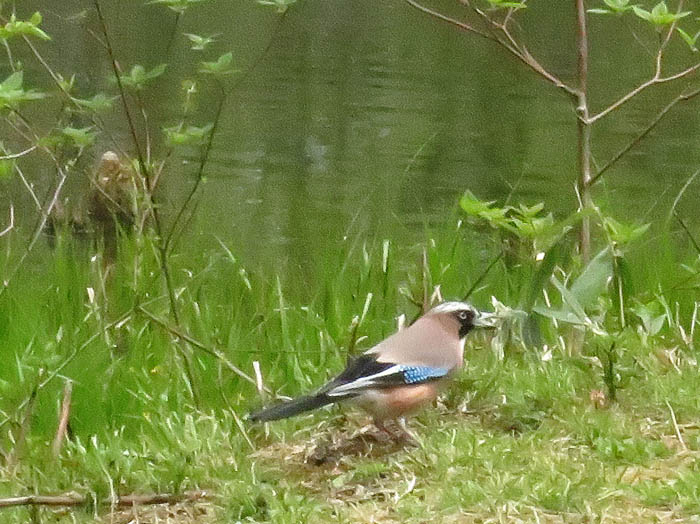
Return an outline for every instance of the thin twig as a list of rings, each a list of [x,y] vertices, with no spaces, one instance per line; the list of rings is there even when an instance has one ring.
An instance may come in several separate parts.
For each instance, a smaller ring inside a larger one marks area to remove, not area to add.
[[[168,260],[168,251],[163,239],[163,228],[161,222],[159,210],[155,199],[153,182],[149,165],[144,157],[130,110],[114,51],[109,36],[105,19],[101,10],[99,0],[93,0],[104,37],[113,72],[115,76],[120,96],[122,102],[139,163],[139,170],[148,189],[146,193],[150,206],[150,210],[153,217],[155,232],[159,239],[158,246],[160,267],[163,275],[170,305],[170,311],[176,325],[180,326],[180,319],[174,285]],[[194,369],[186,348],[178,347],[179,353],[184,363],[185,378],[195,404],[199,405],[199,396],[197,386],[194,377]]]
[[[195,183],[194,184],[180,209],[178,211],[168,232],[165,236],[164,246],[166,250],[172,247],[174,234],[179,223],[185,211],[189,206],[191,202],[198,190],[204,177],[204,170],[209,159],[214,139],[224,107],[229,95],[243,83],[258,66],[269,51],[274,41],[275,37],[279,32],[289,10],[285,10],[279,18],[266,45],[249,68],[242,73],[229,89],[228,93],[224,90],[223,86],[219,81],[217,84],[220,90],[220,97],[219,102],[211,130],[201,156]]]
[[[9,160],[19,158],[28,154],[32,152],[37,149],[38,145],[36,145],[29,147],[29,148],[17,153],[5,155],[0,155],[0,160]]]
[[[121,507],[126,507],[138,505],[165,504],[173,504],[181,502],[192,502],[210,498],[211,494],[206,491],[199,490],[197,491],[189,491],[178,494],[167,493],[149,494],[134,494],[112,497],[100,500],[100,504]],[[0,498],[0,508],[22,506],[80,506],[93,503],[94,497],[72,493],[61,495],[35,495]]]
[[[700,168],[691,175],[676,196],[672,204],[669,214],[669,219],[674,212],[685,192],[695,179],[700,173]]]
[[[202,182],[204,177],[204,170],[208,160],[212,146],[214,137],[218,127],[227,96],[223,86],[219,83],[218,85],[221,91],[219,102],[213,123],[212,128],[209,132],[207,142],[203,150],[198,169],[196,180],[183,204],[178,211],[164,240],[164,245],[166,252],[171,244],[173,236],[185,210],[188,208],[191,201],[196,193]]]
[[[9,215],[9,224],[4,230],[0,231],[0,237],[1,237],[10,232],[14,227],[14,207],[11,203],[10,206]]]
[[[696,253],[700,255],[700,245],[692,233],[683,219],[679,215],[675,209],[673,211],[673,215],[681,226],[685,232],[692,244],[696,252]]]
[[[112,46],[104,17],[100,5],[99,0],[94,0],[94,4],[105,41],[106,50],[109,56],[111,65],[118,89],[129,128],[132,139],[137,155],[142,173],[148,180],[148,169],[144,159],[133,118],[127,101],[126,94],[122,81],[115,54]]]
[[[256,385],[256,380],[252,377],[230,362],[226,356],[220,350],[206,345],[193,338],[193,337],[177,328],[172,326],[149,311],[141,306],[137,306],[137,309],[156,324],[171,334],[185,341],[192,346],[221,361],[223,365],[235,374],[254,385]],[[264,390],[269,393],[276,396],[271,390],[263,386]]]
[[[578,98],[578,91],[565,83],[555,75],[543,67],[530,53],[527,48],[517,42],[507,28],[507,24],[510,19],[509,15],[502,24],[492,19],[481,10],[473,7],[468,3],[471,8],[491,26],[493,26],[502,32],[506,38],[506,41],[498,37],[491,31],[485,32],[480,30],[469,24],[459,21],[420,4],[414,0],[403,0],[407,3],[417,9],[433,17],[453,25],[465,31],[474,33],[482,37],[497,43],[539,75],[574,98]]]
[[[675,433],[684,451],[687,451],[687,447],[684,441],[678,425],[674,411],[667,399],[665,402],[670,412],[671,417]]]
[[[700,69],[700,61],[684,70],[671,76],[663,77],[655,74],[652,78],[644,82],[630,91],[615,102],[603,110],[587,119],[587,123],[591,124],[613,111],[617,109],[646,89],[652,86],[659,84],[671,82],[685,77]]]
[[[429,8],[413,0],[403,0],[413,7],[433,17],[455,26],[465,31],[474,33],[489,40],[496,40],[491,34],[482,31],[464,22],[462,22]]]
[[[620,150],[590,178],[589,185],[593,185],[603,174],[626,154],[630,150],[634,147],[651,131],[656,127],[663,118],[674,106],[680,102],[690,100],[700,94],[700,89],[695,90],[687,93],[682,93],[675,98],[661,110],[647,126],[644,130],[642,130],[639,134]]]
[[[66,437],[68,429],[70,414],[72,391],[72,382],[70,379],[65,382],[63,393],[63,397],[60,412],[57,430],[52,447],[53,456],[58,458],[63,442]]]
[[[61,191],[66,181],[67,177],[66,173],[57,164],[57,168],[59,173],[59,180],[46,209],[41,208],[41,216],[32,236],[27,245],[23,253],[15,265],[4,279],[0,288],[0,297],[8,289],[10,282],[23,265],[26,259],[33,249],[38,239],[41,235],[43,231],[49,216],[53,210],[59,197]]]
[[[504,256],[504,252],[500,250],[500,253],[491,261],[487,267],[476,280],[466,293],[462,299],[466,301],[486,277],[490,271],[499,261]]]

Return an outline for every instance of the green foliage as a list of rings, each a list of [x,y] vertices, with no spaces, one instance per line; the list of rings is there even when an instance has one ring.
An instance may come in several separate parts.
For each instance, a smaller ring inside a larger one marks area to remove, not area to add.
[[[527,7],[524,1],[495,0],[487,0],[488,4],[493,8],[502,8],[521,9]]]
[[[46,97],[47,95],[34,89],[25,89],[22,87],[23,83],[23,72],[19,71],[12,74],[0,83],[0,110],[7,108],[12,109],[17,109],[20,104],[24,102],[38,100]]]
[[[694,36],[692,36],[679,27],[675,28],[679,34],[693,52],[698,52],[698,48],[696,47],[696,43],[700,35],[700,31],[696,32]]]
[[[547,245],[549,242],[553,241],[560,231],[555,227],[554,219],[551,213],[545,215],[541,214],[545,205],[541,203],[529,207],[522,204],[517,207],[511,206],[506,206],[502,208],[493,206],[495,202],[487,202],[479,200],[468,190],[460,200],[460,207],[468,216],[481,219],[487,222],[491,227],[511,233],[520,239],[527,239]]]
[[[201,145],[205,143],[213,128],[213,124],[209,124],[199,127],[190,125],[183,129],[180,127],[165,128],[164,131],[166,135],[167,142],[172,146],[193,145]]]
[[[662,0],[649,11],[637,6],[633,6],[632,8],[635,14],[640,18],[649,22],[658,27],[668,25],[691,14],[691,11],[686,11],[675,13],[669,11],[665,1]]]
[[[10,19],[4,26],[0,27],[0,40],[8,40],[14,37],[21,36],[28,36],[38,38],[42,40],[51,40],[50,36],[41,29],[39,27],[42,21],[42,16],[39,12],[35,12],[28,21],[23,21],[16,18],[15,13],[11,14]]]
[[[609,512],[626,515],[630,505],[650,512],[654,505],[699,509],[697,466],[692,462],[700,444],[700,434],[692,424],[679,425],[690,451],[678,453],[666,442],[676,437],[664,402],[673,402],[680,420],[692,420],[700,407],[694,335],[698,256],[674,251],[672,266],[655,268],[665,276],[650,278],[640,244],[650,225],[626,225],[601,212],[593,225],[604,233],[591,261],[584,265],[571,247],[574,227],[583,214],[555,218],[542,204],[497,206],[466,192],[459,203],[466,221],[427,233],[418,245],[403,246],[395,240],[355,238],[324,254],[316,291],[289,276],[246,268],[230,247],[189,245],[170,260],[182,332],[201,342],[204,348],[184,345],[183,340],[133,306],[138,304],[169,326],[171,310],[163,299],[159,238],[147,228],[141,236],[118,235],[117,257],[105,276],[104,251],[83,237],[59,230],[56,251],[50,256],[37,256],[30,266],[43,277],[18,279],[0,295],[0,345],[5,366],[0,366],[0,447],[4,453],[15,448],[25,399],[38,388],[22,459],[14,468],[0,468],[7,495],[77,490],[101,499],[112,493],[213,489],[214,501],[206,507],[221,521],[328,522],[362,520],[421,522],[434,518],[459,521],[467,510],[476,520],[507,520],[513,514],[534,522],[550,511],[585,520],[605,520]],[[343,366],[349,347],[357,352],[394,331],[398,313],[414,318],[424,298],[462,296],[471,288],[470,299],[481,308],[490,302],[505,322],[495,336],[468,339],[466,369],[439,408],[419,415],[414,427],[422,446],[413,450],[385,450],[378,441],[328,468],[309,468],[306,452],[337,441],[341,422],[364,439],[361,416],[334,412],[269,425],[270,434],[241,420],[260,401],[255,386],[231,371],[231,366],[249,372],[257,362],[268,387],[291,395],[314,387]],[[61,163],[72,167],[102,129],[80,125],[114,106],[110,92],[75,99],[82,76],[55,76],[77,107],[68,107],[37,143],[60,152]],[[193,126],[197,80],[179,78],[184,96],[182,120],[169,128],[156,121],[169,146],[200,146],[210,140],[214,125]],[[56,409],[64,376],[75,380],[70,437],[58,458],[49,457],[47,444],[55,435]],[[0,86],[0,108],[12,108],[47,95],[24,87],[22,72],[12,73]],[[165,72],[165,63],[150,70],[138,65],[119,78],[126,87],[140,91]],[[234,73],[232,52],[201,64],[200,73],[222,76]],[[0,31],[43,39],[36,14],[27,22],[10,21]],[[180,348],[191,353],[202,403],[194,405]],[[657,468],[662,477],[640,482],[626,480],[627,467]],[[604,386],[613,406],[591,407],[588,393]],[[607,14],[641,9],[622,0],[604,0]],[[154,0],[180,14],[200,0]],[[659,3],[645,18],[657,25],[667,25],[668,10]],[[215,37],[186,33],[193,51],[206,49]],[[0,160],[0,178],[12,176],[16,160]],[[259,1],[284,13],[293,0]],[[525,3],[490,0],[490,7],[516,9]],[[584,331],[594,334],[577,347],[568,335]],[[26,522],[26,513],[4,513],[9,522]],[[69,518],[90,523],[94,515],[75,512]],[[672,474],[663,464],[669,456],[675,461]],[[679,31],[692,49],[697,39]],[[486,345],[507,351],[474,351]],[[425,253],[425,262],[413,264],[418,252]],[[653,249],[659,249],[654,237],[646,237]]]
[[[2,159],[0,162],[0,180],[6,180],[12,177],[14,172],[14,160],[6,159]]]
[[[229,52],[219,56],[218,60],[211,62],[201,62],[200,72],[217,76],[221,76],[230,75],[239,72],[239,70],[233,68],[232,61],[233,63],[233,56],[231,52]]]
[[[208,37],[190,33],[183,33],[189,40],[192,44],[191,48],[192,50],[201,51],[205,50],[207,46],[213,43],[218,35],[208,36]]]
[[[96,138],[96,134],[92,126],[84,128],[75,128],[68,126],[61,130],[62,134],[72,142],[77,148],[84,148],[93,144]]]
[[[126,87],[132,88],[136,90],[140,90],[144,89],[146,85],[163,74],[167,68],[167,64],[161,64],[155,67],[150,70],[146,70],[143,66],[137,64],[132,67],[131,71],[127,74],[123,74],[119,77],[122,84]]]
[[[81,107],[98,113],[108,111],[113,107],[113,102],[118,97],[110,97],[103,93],[99,93],[88,99],[73,98],[73,101]]]
[[[590,13],[603,14],[621,14],[632,9],[633,9],[634,5],[629,3],[629,0],[603,0],[607,8],[593,8],[586,10]]]
[[[610,216],[604,216],[602,219],[603,224],[611,240],[615,246],[623,247],[640,238],[647,232],[650,226],[649,223],[638,226],[636,225],[628,225],[620,223]]]
[[[167,6],[170,9],[180,15],[184,14],[187,9],[196,4],[201,3],[208,0],[151,0],[148,4],[159,4]]]
[[[281,14],[287,11],[288,8],[293,5],[298,1],[296,0],[257,0],[257,4],[265,6],[272,7],[276,10],[276,12]]]

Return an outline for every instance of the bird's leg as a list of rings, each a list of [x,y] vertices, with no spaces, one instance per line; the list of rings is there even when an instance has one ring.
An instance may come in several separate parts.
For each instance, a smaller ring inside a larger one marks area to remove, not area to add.
[[[387,436],[390,440],[395,442],[397,440],[397,436],[388,428],[384,425],[383,421],[379,419],[374,419],[374,424],[380,431],[381,432]]]
[[[419,445],[419,441],[417,439],[408,429],[406,425],[406,421],[404,417],[400,417],[397,419],[397,423],[401,431],[401,432],[398,436],[399,440],[406,444],[414,445],[415,446]]]

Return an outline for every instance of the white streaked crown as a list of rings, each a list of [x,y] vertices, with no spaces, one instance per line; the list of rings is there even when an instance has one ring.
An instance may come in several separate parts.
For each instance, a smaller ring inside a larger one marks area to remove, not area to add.
[[[469,304],[465,302],[453,301],[449,301],[440,304],[431,309],[428,313],[453,313],[458,311],[469,310],[473,311],[476,315],[478,312],[474,307]]]

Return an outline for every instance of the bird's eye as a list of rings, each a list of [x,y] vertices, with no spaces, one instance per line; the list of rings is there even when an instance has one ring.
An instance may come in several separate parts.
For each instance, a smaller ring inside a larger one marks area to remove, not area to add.
[[[466,311],[460,311],[458,314],[459,319],[464,320],[466,320],[468,317],[468,312]]]

